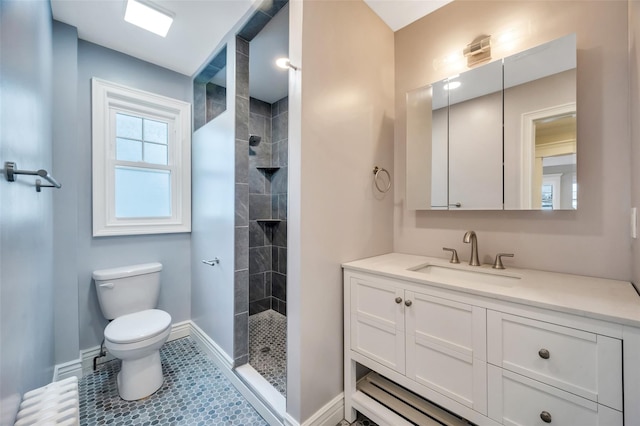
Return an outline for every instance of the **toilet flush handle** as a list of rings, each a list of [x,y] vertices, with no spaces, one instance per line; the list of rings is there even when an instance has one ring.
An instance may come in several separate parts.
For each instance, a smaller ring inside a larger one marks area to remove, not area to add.
[[[106,283],[104,283],[99,285],[99,287],[103,288],[107,288],[112,289],[114,287],[114,283],[110,282]]]

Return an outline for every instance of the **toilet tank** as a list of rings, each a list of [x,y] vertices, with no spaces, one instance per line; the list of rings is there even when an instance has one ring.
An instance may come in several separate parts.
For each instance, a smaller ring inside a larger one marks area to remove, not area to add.
[[[162,263],[148,263],[108,269],[97,270],[93,272],[92,276],[95,282],[99,302],[103,315],[107,319],[114,319],[120,316],[148,309],[152,309],[157,306],[160,287],[160,272],[162,268]]]

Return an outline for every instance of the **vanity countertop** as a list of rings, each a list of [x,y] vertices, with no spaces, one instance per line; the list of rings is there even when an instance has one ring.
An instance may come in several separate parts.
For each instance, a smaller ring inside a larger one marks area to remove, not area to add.
[[[524,304],[622,324],[640,327],[640,297],[630,282],[599,278],[510,267],[505,270],[495,270],[489,265],[471,267],[465,263],[453,265],[445,259],[396,253],[383,255],[349,262],[342,265],[344,269],[355,271],[368,272],[399,279],[501,300]],[[478,282],[441,277],[436,280],[429,279],[426,274],[413,270],[427,265],[433,265],[439,267],[509,277],[518,281],[508,285]]]

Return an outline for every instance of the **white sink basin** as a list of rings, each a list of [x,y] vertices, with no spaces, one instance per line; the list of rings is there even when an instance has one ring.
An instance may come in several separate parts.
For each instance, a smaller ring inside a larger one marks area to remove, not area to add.
[[[437,265],[421,265],[414,268],[410,268],[410,270],[424,274],[430,281],[439,282],[444,281],[449,283],[462,282],[466,283],[489,284],[509,287],[517,283],[521,277],[507,273],[495,272],[492,270],[488,270],[483,267],[477,267],[477,270],[461,269]]]

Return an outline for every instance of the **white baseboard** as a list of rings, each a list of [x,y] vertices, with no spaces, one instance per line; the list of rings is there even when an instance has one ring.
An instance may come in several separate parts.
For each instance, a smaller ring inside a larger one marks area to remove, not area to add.
[[[344,395],[341,393],[301,424],[284,411],[280,403],[275,407],[268,407],[264,402],[239,376],[233,369],[233,359],[225,351],[191,320],[173,324],[168,341],[170,341],[189,336],[207,353],[225,376],[242,395],[271,426],[336,426],[344,417]],[[93,358],[100,353],[100,346],[91,348],[80,351],[80,357],[75,360],[56,365],[54,369],[53,381],[59,381],[73,376],[81,378],[84,372],[90,372],[93,367]],[[100,364],[115,359],[112,355],[108,354],[100,359]]]
[[[198,326],[193,322],[189,320],[190,330],[190,335],[214,360],[219,368],[230,371],[233,367],[233,359],[214,341]]]
[[[344,417],[344,394],[341,393],[315,413],[309,418],[301,424],[299,423],[288,414],[287,413],[284,419],[284,426],[337,426]]]
[[[93,368],[93,359],[100,354],[100,346],[96,346],[91,348],[85,349],[80,351],[79,358],[75,360],[56,365],[54,368],[53,382],[58,381],[74,376],[82,379],[85,372],[90,372]],[[191,321],[187,320],[179,323],[172,324],[171,332],[168,339],[170,341],[189,336],[191,331]],[[112,355],[107,352],[106,356],[100,358],[98,365],[115,359]]]

